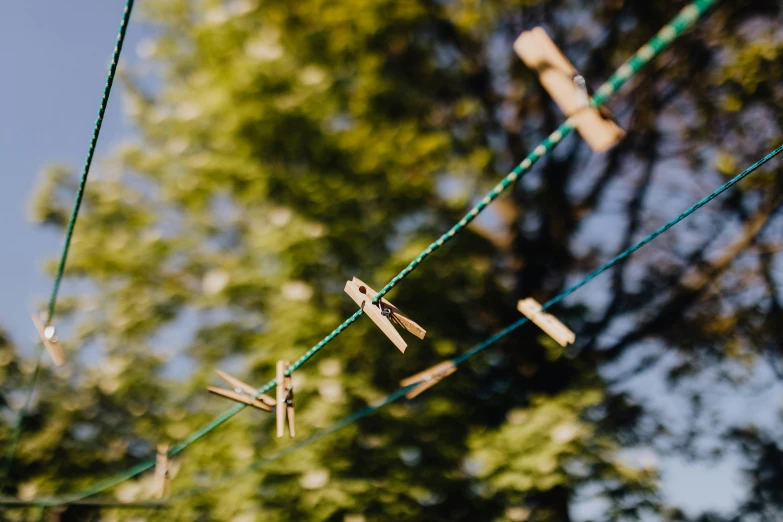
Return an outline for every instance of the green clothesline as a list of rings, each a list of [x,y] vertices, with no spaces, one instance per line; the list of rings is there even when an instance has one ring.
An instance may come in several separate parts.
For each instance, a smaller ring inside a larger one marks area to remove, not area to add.
[[[87,179],[93,159],[113,83],[133,6],[135,0],[127,0],[125,5],[109,71],[100,104],[98,113],[81,177],[70,219],[68,224],[62,253],[55,277],[53,289],[49,300],[46,324],[50,322],[54,315],[59,288],[64,272],[73,232],[78,216],[86,185]]]

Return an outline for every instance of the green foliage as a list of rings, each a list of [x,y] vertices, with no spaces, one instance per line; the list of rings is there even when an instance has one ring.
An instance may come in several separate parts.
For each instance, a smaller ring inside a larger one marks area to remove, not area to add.
[[[500,2],[358,1],[148,0],[139,5],[160,32],[140,49],[157,71],[154,81],[137,71],[126,72],[126,106],[139,138],[116,148],[104,167],[92,173],[65,274],[84,283],[59,319],[73,328],[64,336],[69,365],[45,377],[5,493],[29,498],[78,489],[153,455],[156,443],[178,441],[232,404],[205,392],[218,367],[258,386],[273,377],[277,359],[295,360],[356,309],[341,288],[354,274],[379,289],[561,120],[534,78],[509,51],[518,30],[543,21],[595,85],[677,12],[671,2]],[[247,410],[176,457],[171,508],[159,511],[100,510],[104,520],[336,521],[455,520],[567,521],[583,490],[605,501],[607,518],[635,520],[644,512],[662,513],[654,470],[627,463],[621,449],[654,445],[667,434],[657,410],[624,395],[606,375],[626,353],[637,353],[646,337],[661,341],[661,352],[679,358],[671,377],[694,375],[711,364],[731,366],[756,349],[736,318],[749,316],[752,306],[728,313],[720,290],[733,287],[717,269],[697,288],[677,284],[690,265],[707,265],[712,230],[698,229],[690,247],[670,255],[666,246],[620,269],[613,282],[595,281],[609,308],[585,300],[554,311],[578,333],[580,353],[562,350],[531,327],[522,329],[413,402],[395,404],[314,444],[230,482],[225,479],[291,443],[273,436],[273,415]],[[670,131],[683,148],[682,161],[700,164],[703,144],[726,151],[716,158],[720,172],[731,173],[780,135],[774,124],[751,147],[738,137],[755,127],[735,119],[750,107],[774,108],[779,48],[771,32],[764,41],[734,41],[725,22],[755,15],[727,6],[647,71],[615,112],[624,114],[628,137],[599,168],[585,169],[578,141],[568,141],[509,197],[499,200],[451,246],[436,254],[387,297],[428,330],[426,341],[412,341],[404,356],[364,317],[294,374],[298,436],[306,436],[394,390],[399,380],[460,352],[516,319],[516,298],[550,296],[610,251],[606,241],[627,240],[661,214],[662,205],[645,199],[647,187],[682,195],[669,178],[615,183],[629,164],[653,171],[665,158],[661,136]],[[73,171],[49,169],[33,205],[35,219],[62,229],[75,188]],[[751,220],[756,210],[775,215],[779,185],[772,175],[759,177],[771,200],[757,208],[735,201],[716,208],[721,219]],[[108,492],[121,501],[148,500],[153,478],[147,473]],[[0,342],[0,372],[10,391],[20,389],[23,370]],[[590,237],[588,215],[619,212],[617,231]],[[766,310],[752,334],[775,340]],[[603,40],[593,37],[572,10],[605,30]],[[30,520],[34,511],[10,510],[0,520]],[[615,343],[617,320],[638,334]],[[86,517],[98,509],[70,507],[62,517]],[[691,78],[707,70],[708,96]],[[711,57],[722,52],[730,58],[711,68]],[[738,197],[753,201],[759,192],[748,189]],[[10,425],[4,418],[0,433],[7,440]]]

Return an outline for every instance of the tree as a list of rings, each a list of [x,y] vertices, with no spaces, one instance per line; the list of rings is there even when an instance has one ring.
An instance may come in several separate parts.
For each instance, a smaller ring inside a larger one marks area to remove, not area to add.
[[[7,492],[25,484],[42,494],[79,487],[152,455],[156,442],[180,439],[229,405],[203,391],[221,367],[254,384],[270,380],[277,359],[295,360],[355,309],[341,287],[354,274],[373,285],[388,281],[562,120],[536,79],[509,50],[519,31],[542,23],[595,86],[685,5],[669,2],[510,2],[281,1],[151,0],[144,6],[161,35],[144,49],[159,67],[160,88],[146,89],[146,78],[130,75],[128,105],[140,138],[114,151],[111,168],[93,174],[74,238],[67,275],[87,281],[89,289],[62,307],[75,326],[68,343],[73,363],[56,386],[68,387],[68,408],[53,400],[60,390],[43,390]],[[656,491],[657,471],[625,464],[620,450],[642,446],[704,458],[711,408],[703,394],[714,378],[738,387],[763,364],[780,367],[774,231],[780,223],[781,183],[769,170],[720,201],[555,311],[579,336],[578,351],[564,351],[532,327],[521,329],[411,404],[399,403],[238,481],[174,502],[171,512],[115,513],[116,518],[232,520],[492,520],[569,521],[580,497],[603,498],[606,518],[636,520],[641,513],[667,513]],[[518,318],[514,303],[523,296],[547,298],[702,195],[723,174],[729,174],[765,153],[780,135],[779,42],[765,16],[780,16],[776,2],[737,2],[721,7],[639,75],[612,106],[629,136],[599,161],[577,138],[569,139],[453,244],[424,263],[389,298],[428,329],[427,339],[401,356],[365,317],[294,374],[300,434],[322,427],[394,389],[400,379],[456,354]],[[287,442],[275,440],[269,416],[247,410],[180,456],[174,490],[213,483]],[[651,370],[689,400],[689,426],[682,430],[631,388],[639,375]],[[50,170],[34,207],[43,224],[63,227],[75,185],[73,172]],[[149,476],[116,488],[119,499],[141,499],[149,495]],[[68,508],[63,517],[85,517],[86,508]],[[756,480],[753,487],[772,488],[773,481]]]

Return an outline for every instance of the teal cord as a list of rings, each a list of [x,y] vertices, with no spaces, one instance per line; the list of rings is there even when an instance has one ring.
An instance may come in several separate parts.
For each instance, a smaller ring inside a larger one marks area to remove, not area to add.
[[[77,220],[90,168],[93,158],[109,98],[133,5],[134,0],[126,0],[120,27],[98,113],[71,215],[67,228],[64,244],[57,271],[55,276],[53,289],[49,301],[45,325],[49,325],[54,315],[59,288],[64,272],[68,253],[74,228]],[[23,422],[27,414],[37,381],[40,369],[43,346],[39,344],[35,357],[36,364],[32,374],[24,404],[18,413],[14,433],[9,443],[6,455],[3,476],[5,482],[10,472],[21,435]],[[0,483],[0,491],[4,484]]]
[[[92,163],[115,75],[133,6],[134,0],[126,0],[120,27],[117,37],[111,64],[104,89],[98,113],[81,177],[70,219],[68,224],[63,248],[48,306],[48,315],[46,323],[48,325],[54,315],[59,288],[64,272],[73,232],[78,216],[90,168]]]

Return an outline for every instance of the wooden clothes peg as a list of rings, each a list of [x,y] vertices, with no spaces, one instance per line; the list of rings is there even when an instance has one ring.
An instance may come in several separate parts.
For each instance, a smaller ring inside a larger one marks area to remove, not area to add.
[[[50,356],[54,364],[58,367],[62,366],[65,361],[64,353],[58,339],[53,325],[44,325],[42,318],[42,315],[32,314],[32,320],[39,335],[40,339]]]
[[[575,334],[567,327],[555,317],[543,311],[541,306],[534,298],[527,298],[518,302],[518,310],[527,317],[559,344],[564,347],[575,342]]]
[[[540,26],[531,30],[523,32],[513,44],[514,50],[527,66],[537,72],[541,83],[564,114],[574,120],[576,129],[582,137],[595,152],[602,152],[608,150],[624,137],[625,132],[614,123],[608,110],[604,108],[600,111],[590,107],[584,79]]]
[[[222,379],[231,385],[234,389],[233,391],[215,387],[207,387],[210,392],[254,407],[263,411],[271,412],[276,403],[276,400],[262,393],[256,397],[256,389],[240,380],[220,370],[216,370],[216,374]]]
[[[170,459],[168,455],[169,448],[169,444],[161,444],[157,446],[157,450],[154,480],[153,484],[154,496],[156,499],[168,498],[169,494],[171,477],[170,474]]]
[[[383,298],[376,304],[371,303],[372,297],[378,293],[359,279],[355,277],[350,281],[346,281],[345,291],[395,345],[404,354],[407,344],[393,325],[397,324],[420,339],[425,337],[426,331],[387,300]]]
[[[276,392],[276,418],[277,438],[283,437],[287,416],[288,424],[288,430],[289,436],[293,438],[295,434],[294,399],[292,380],[290,376],[286,376],[285,373],[290,366],[290,362],[281,360],[277,362],[276,369],[276,381],[277,385]]]
[[[446,360],[422,372],[416,374],[405,379],[399,383],[403,386],[408,386],[417,383],[421,383],[406,393],[407,399],[412,399],[439,382],[446,377],[456,372],[457,368],[453,360]]]

